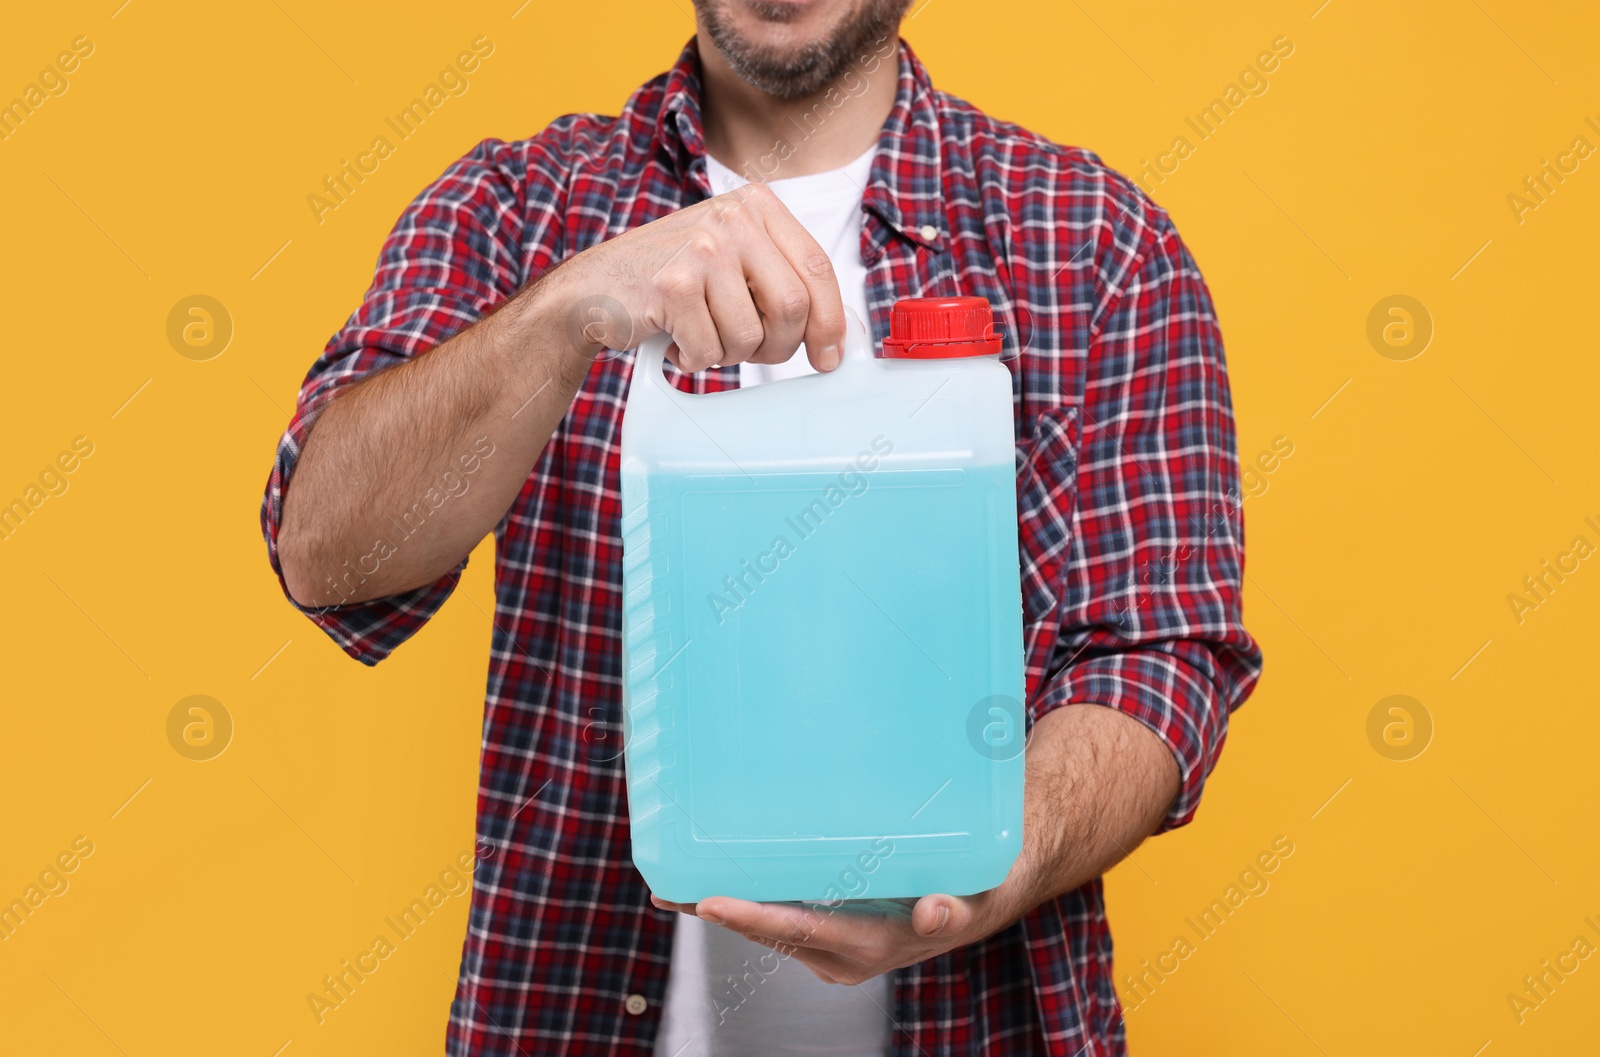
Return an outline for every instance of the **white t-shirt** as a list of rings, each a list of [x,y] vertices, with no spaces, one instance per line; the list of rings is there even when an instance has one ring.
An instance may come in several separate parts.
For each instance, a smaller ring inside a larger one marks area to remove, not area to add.
[[[686,915],[678,915],[665,1001],[654,1057],[883,1057],[890,1052],[892,977],[886,973],[855,987],[824,984],[804,965],[727,930]],[[861,258],[862,196],[876,151],[870,151],[843,168],[814,175],[768,181],[767,185],[829,255],[840,285],[843,303],[867,323],[866,267]],[[787,361],[776,365],[741,364],[740,385],[747,386],[814,373],[802,349]],[[744,178],[708,156],[708,174],[713,192],[720,194],[747,183]]]

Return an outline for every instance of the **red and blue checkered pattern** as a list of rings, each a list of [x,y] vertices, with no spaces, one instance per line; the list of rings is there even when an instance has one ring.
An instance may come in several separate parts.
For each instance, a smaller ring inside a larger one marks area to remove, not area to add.
[[[1230,393],[1218,323],[1204,282],[1166,214],[1092,154],[1051,143],[936,90],[908,47],[901,45],[897,95],[866,190],[863,245],[874,335],[881,342],[896,298],[968,294],[990,299],[1014,376],[1029,722],[1063,704],[1088,702],[1123,710],[1157,732],[1179,761],[1183,787],[1164,825],[1187,823],[1226,737],[1229,712],[1247,697],[1261,672],[1260,650],[1241,624],[1243,535]],[[477,831],[497,851],[479,864],[447,1052],[463,1056],[650,1054],[666,984],[674,918],[654,908],[631,860],[621,745],[621,560],[617,440],[633,359],[629,353],[598,360],[497,531],[496,612],[486,704]],[[673,70],[640,88],[619,117],[567,115],[529,141],[484,141],[412,202],[387,239],[368,295],[309,372],[269,482],[261,516],[274,568],[284,492],[318,412],[346,386],[434,348],[568,256],[707,197],[697,52],[692,41]],[[990,939],[896,973],[894,1055],[1121,1055],[1125,1047],[1100,882],[1043,905]],[[457,575],[399,597],[307,612],[351,656],[374,665],[420,628],[453,591]],[[682,389],[709,393],[738,386],[737,367],[672,377]],[[630,993],[648,999],[644,1014],[624,1010]]]

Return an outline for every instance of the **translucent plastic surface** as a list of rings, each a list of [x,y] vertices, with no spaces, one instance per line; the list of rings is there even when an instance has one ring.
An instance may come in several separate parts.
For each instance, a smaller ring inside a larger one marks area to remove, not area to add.
[[[634,861],[657,895],[686,903],[717,894],[764,900],[883,898],[982,891],[1003,881],[1021,846],[1022,648],[1010,376],[996,360],[884,361],[872,359],[857,328],[839,371],[709,397],[678,393],[662,377],[660,340],[641,349],[622,428],[622,485],[625,562],[625,743]]]

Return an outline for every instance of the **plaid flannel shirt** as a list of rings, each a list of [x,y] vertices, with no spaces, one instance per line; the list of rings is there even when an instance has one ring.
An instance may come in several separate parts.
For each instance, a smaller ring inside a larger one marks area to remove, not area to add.
[[[1145,724],[1172,749],[1182,785],[1163,828],[1189,821],[1225,738],[1229,714],[1254,688],[1262,658],[1241,620],[1243,536],[1231,400],[1219,328],[1204,281],[1166,214],[1090,152],[1056,145],[937,90],[905,44],[857,68],[861,76],[898,76],[898,88],[864,195],[863,253],[875,340],[885,337],[891,303],[906,296],[983,295],[994,305],[1014,379],[1028,722],[1072,702],[1118,708]],[[617,439],[634,357],[626,352],[597,361],[497,530],[496,608],[485,710],[477,830],[495,852],[479,864],[446,1048],[457,1055],[651,1054],[671,956],[673,915],[653,908],[631,858],[621,742],[621,558]],[[348,386],[432,349],[570,255],[708,197],[697,51],[692,40],[673,69],[638,89],[619,116],[566,115],[527,141],[485,140],[410,204],[385,243],[370,291],[309,372],[268,484],[261,519],[274,569],[283,498],[318,412]],[[895,1056],[1122,1054],[1126,1049],[1099,880],[1039,907],[991,938],[895,973]],[[306,611],[350,656],[374,665],[420,628],[452,592],[459,570],[434,584],[391,599]],[[671,377],[681,389],[710,393],[738,386],[737,367]]]

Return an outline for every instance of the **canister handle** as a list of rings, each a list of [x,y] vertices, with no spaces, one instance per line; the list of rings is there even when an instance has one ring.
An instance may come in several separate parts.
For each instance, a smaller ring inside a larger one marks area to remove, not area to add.
[[[642,377],[648,380],[644,386],[630,385],[629,402],[643,396],[648,400],[660,396],[670,401],[706,399],[724,394],[693,394],[680,391],[666,379],[663,368],[666,348],[673,342],[669,333],[662,332],[642,342],[636,354],[633,377],[635,383]],[[870,338],[864,325],[851,308],[845,306],[846,334],[841,364],[828,375],[852,374],[875,362]]]

